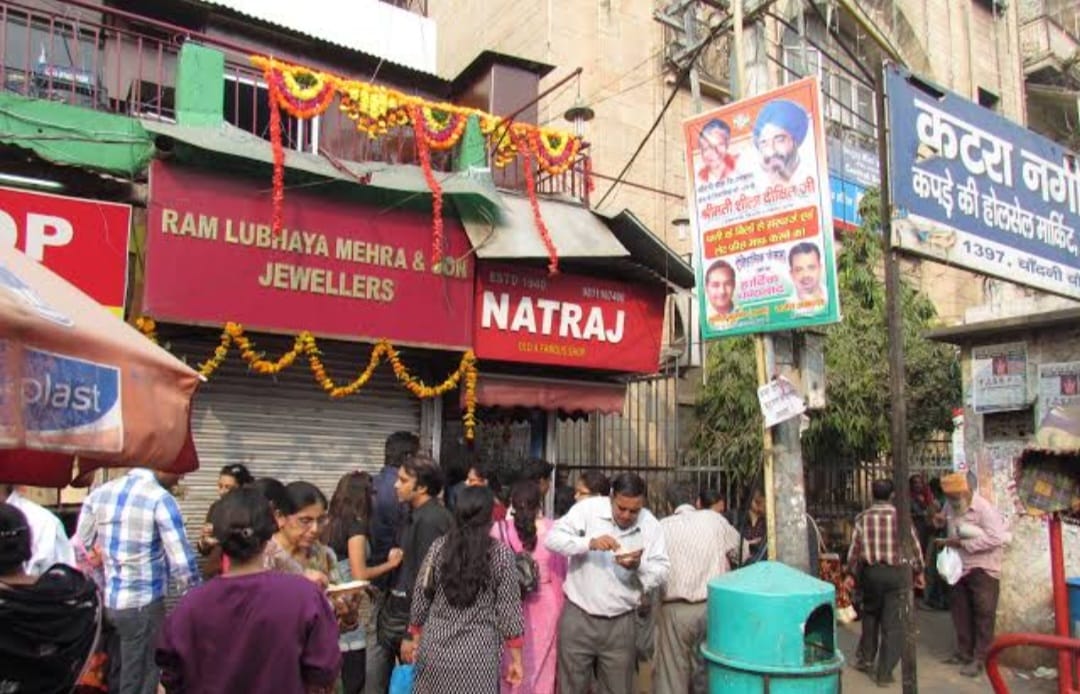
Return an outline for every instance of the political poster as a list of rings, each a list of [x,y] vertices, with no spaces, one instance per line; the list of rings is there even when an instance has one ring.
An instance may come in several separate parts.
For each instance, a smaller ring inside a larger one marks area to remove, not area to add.
[[[702,338],[708,340],[734,335],[792,329],[835,322],[841,318],[836,279],[832,211],[820,93],[816,78],[807,78],[768,93],[727,105],[689,119],[684,123],[691,208]]]
[[[982,413],[1017,410],[1025,408],[1029,403],[1027,388],[1027,359],[1026,344],[1022,342],[982,346],[973,348],[972,365],[973,402],[975,412]]]
[[[1038,372],[1038,395],[1036,419],[1036,427],[1040,424],[1047,413],[1054,407],[1068,407],[1080,405],[1080,362],[1063,362],[1061,363],[1044,363],[1039,365]]]
[[[1080,180],[1075,153],[959,95],[940,88],[892,66],[886,71],[892,194],[894,206],[893,243],[910,252],[1034,288],[1080,300]]]

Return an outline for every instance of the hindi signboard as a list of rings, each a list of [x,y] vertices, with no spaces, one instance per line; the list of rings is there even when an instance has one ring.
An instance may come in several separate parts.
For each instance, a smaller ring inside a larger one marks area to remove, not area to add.
[[[832,213],[819,88],[815,78],[807,78],[760,96],[715,109],[685,122],[689,189],[696,258],[695,266],[703,340],[741,334],[782,330],[837,322],[840,314],[836,281]]]
[[[1021,342],[973,347],[972,363],[973,405],[975,412],[980,413],[1016,410],[1025,408],[1029,402],[1027,390],[1027,359],[1026,344]]]
[[[889,67],[886,72],[894,212],[893,242],[907,251],[1049,292],[1080,300],[1080,179],[1072,152],[954,93],[931,86],[899,68]]]

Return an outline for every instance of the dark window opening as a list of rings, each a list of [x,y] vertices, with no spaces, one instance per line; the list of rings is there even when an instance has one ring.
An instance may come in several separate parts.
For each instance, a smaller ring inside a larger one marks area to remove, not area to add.
[[[1000,103],[1000,96],[992,92],[981,87],[977,88],[977,98],[979,105],[993,111],[999,111]]]

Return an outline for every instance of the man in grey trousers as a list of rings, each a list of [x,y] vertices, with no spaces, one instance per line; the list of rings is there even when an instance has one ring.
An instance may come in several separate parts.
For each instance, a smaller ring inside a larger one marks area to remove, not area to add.
[[[590,497],[579,502],[555,523],[546,541],[547,548],[570,558],[568,572],[564,585],[566,601],[559,623],[558,642],[558,681],[562,694],[586,694],[595,668],[599,693],[632,692],[636,661],[636,615],[644,595],[663,584],[667,577],[669,561],[659,523],[648,510],[643,509],[646,489],[644,480],[636,474],[624,473],[613,480],[610,497]]]
[[[691,688],[694,673],[703,669],[699,648],[705,637],[707,586],[709,580],[730,570],[728,555],[737,552],[741,539],[739,533],[721,514],[709,509],[700,509],[695,506],[699,496],[698,491],[688,483],[674,483],[668,487],[667,496],[674,513],[659,522],[671,561],[671,568],[665,588],[657,626],[657,642],[653,683],[655,694],[685,694],[689,691],[699,692],[700,680]]]

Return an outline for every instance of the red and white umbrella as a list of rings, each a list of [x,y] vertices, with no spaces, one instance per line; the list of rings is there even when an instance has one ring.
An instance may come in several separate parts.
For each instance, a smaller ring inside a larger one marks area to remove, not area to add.
[[[76,457],[80,475],[98,467],[148,467],[182,473],[196,470],[198,462],[190,432],[191,399],[202,378],[191,368],[151,341],[55,273],[13,248],[0,248],[0,482],[62,488],[73,481]]]

